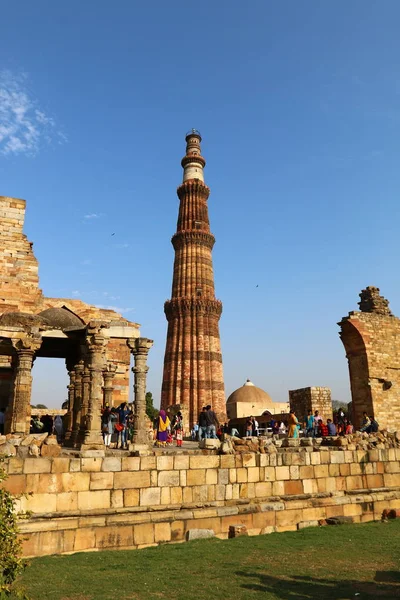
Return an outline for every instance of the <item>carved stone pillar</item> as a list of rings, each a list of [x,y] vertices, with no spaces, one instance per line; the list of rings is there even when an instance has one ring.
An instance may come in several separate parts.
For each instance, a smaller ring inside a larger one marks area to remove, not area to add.
[[[88,362],[88,367],[90,374],[90,391],[87,414],[85,417],[85,431],[82,449],[104,449],[104,443],[101,431],[101,410],[103,399],[103,372],[105,364],[105,347],[107,343],[107,339],[104,334],[103,329],[107,327],[107,324],[97,321],[89,322],[87,334]]]
[[[117,369],[116,365],[109,363],[106,368],[103,372],[104,381],[103,392],[103,406],[107,405],[110,407],[113,405],[112,400],[112,396],[114,387],[112,383]]]
[[[74,402],[75,380],[75,370],[74,369],[68,371],[69,378],[71,383],[67,386],[68,392],[68,411],[65,418],[66,424],[65,442],[68,446],[71,438],[73,426],[73,414]]]
[[[30,336],[23,339],[13,340],[13,345],[16,350],[17,356],[17,362],[15,370],[14,385],[12,402],[7,411],[5,427],[6,433],[10,433],[29,434],[30,427],[31,405],[32,375],[31,373],[35,352],[40,348],[41,340],[40,336]]]
[[[153,344],[152,340],[145,338],[135,338],[128,341],[128,345],[134,357],[135,364],[132,370],[134,374],[134,405],[135,409],[134,420],[134,428],[133,443],[137,445],[149,445],[147,426],[146,409],[146,382],[148,369],[147,362],[147,358],[149,351]]]
[[[90,388],[90,375],[89,366],[85,365],[82,377],[82,405],[80,425],[79,440],[83,442],[86,429],[86,421],[88,413],[89,408]]]
[[[71,441],[73,445],[77,442],[79,432],[80,428],[82,407],[82,377],[84,369],[84,363],[82,359],[75,367],[74,390],[73,415]]]

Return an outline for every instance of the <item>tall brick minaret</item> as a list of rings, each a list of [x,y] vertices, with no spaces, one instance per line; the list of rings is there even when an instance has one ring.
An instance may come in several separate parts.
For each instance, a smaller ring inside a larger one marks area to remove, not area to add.
[[[172,292],[172,298],[165,303],[164,309],[168,323],[168,328],[164,366],[161,403],[162,408],[177,404],[183,406],[188,415],[190,427],[197,421],[198,415],[204,405],[210,404],[221,420],[226,415],[222,360],[219,330],[219,321],[222,310],[222,303],[215,298],[212,258],[212,249],[216,239],[210,232],[207,202],[210,191],[204,182],[203,170],[205,165],[205,160],[201,155],[200,143],[202,138],[199,132],[193,129],[186,136],[186,153],[181,163],[184,170],[182,183],[178,188],[177,192],[180,202],[177,231],[171,239],[175,252]]]

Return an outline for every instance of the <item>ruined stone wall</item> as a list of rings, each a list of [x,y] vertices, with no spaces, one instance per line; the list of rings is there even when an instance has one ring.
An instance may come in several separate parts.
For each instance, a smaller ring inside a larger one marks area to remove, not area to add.
[[[287,449],[271,454],[242,454],[221,456],[200,454],[138,457],[74,458],[9,458],[5,463],[10,477],[2,484],[15,494],[30,493],[18,501],[17,509],[32,511],[32,516],[20,525],[25,555],[32,556],[105,548],[140,548],[157,543],[183,540],[187,530],[194,528],[212,528],[219,537],[226,537],[231,524],[246,524],[251,535],[276,531],[285,531],[318,524],[318,520],[334,516],[352,516],[355,522],[379,519],[384,508],[400,508],[400,448],[359,451],[303,448]]]
[[[10,396],[12,388],[13,382],[13,372],[11,366],[11,357],[5,356],[0,355],[0,409],[6,409]]]
[[[116,339],[111,339],[107,345],[107,362],[115,365],[117,368],[112,384],[114,388],[113,391],[112,400],[113,406],[118,406],[123,402],[129,402],[130,380],[130,362],[131,358],[130,351],[126,343],[126,340]]]
[[[25,201],[23,200],[0,196],[0,313],[12,311],[18,311],[32,313],[36,312],[36,307],[41,301],[42,293],[39,288],[38,269],[38,263],[33,253],[32,244],[23,233],[23,229],[25,213]]]
[[[310,409],[313,413],[318,410],[325,423],[328,418],[332,419],[333,414],[332,411],[331,390],[326,387],[308,387],[289,391],[289,400],[290,408],[294,410],[298,419],[301,424]]]
[[[379,295],[379,289],[371,287],[362,291],[360,295],[361,299],[359,312],[353,311],[339,323],[341,330],[340,336],[345,347],[349,365],[352,400],[353,419],[354,425],[358,428],[361,423],[363,411],[375,416],[381,428],[393,431],[397,429],[400,421],[400,319],[392,315],[389,309],[387,300]]]

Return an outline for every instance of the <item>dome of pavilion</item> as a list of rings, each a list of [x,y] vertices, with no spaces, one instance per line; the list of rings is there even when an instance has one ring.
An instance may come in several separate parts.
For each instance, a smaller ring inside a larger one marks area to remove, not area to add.
[[[263,404],[267,409],[273,402],[273,401],[269,394],[260,388],[255,386],[248,378],[244,385],[236,390],[228,397],[227,404],[246,403],[256,405]]]
[[[43,311],[38,315],[45,318],[49,325],[57,329],[78,328],[82,328],[84,325],[80,318],[73,313],[69,310],[65,308],[57,308],[53,307]]]

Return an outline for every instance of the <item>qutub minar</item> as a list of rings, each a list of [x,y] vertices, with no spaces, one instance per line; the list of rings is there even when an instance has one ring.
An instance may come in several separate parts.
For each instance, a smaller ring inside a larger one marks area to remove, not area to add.
[[[181,163],[184,170],[182,183],[177,190],[180,203],[176,234],[171,238],[175,253],[171,301],[165,302],[164,309],[168,324],[162,388],[161,407],[165,409],[170,406],[178,404],[186,411],[190,427],[196,422],[203,406],[210,404],[221,419],[225,417],[225,401],[222,360],[219,329],[219,321],[222,311],[222,304],[215,296],[212,254],[215,239],[210,231],[207,202],[211,190],[205,185],[203,170],[205,166],[205,160],[201,155],[200,143],[202,139],[200,133],[193,129],[186,136],[186,153]]]

